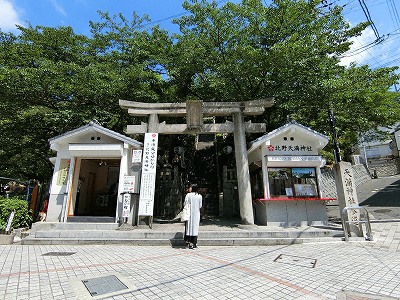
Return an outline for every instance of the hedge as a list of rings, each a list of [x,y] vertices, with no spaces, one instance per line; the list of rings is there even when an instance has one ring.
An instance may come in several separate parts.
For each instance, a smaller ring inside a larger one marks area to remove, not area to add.
[[[15,214],[10,228],[20,228],[29,227],[32,222],[31,211],[29,208],[28,202],[26,200],[22,200],[16,197],[6,198],[0,197],[0,232],[4,232],[6,228],[9,217],[12,211],[15,210]]]

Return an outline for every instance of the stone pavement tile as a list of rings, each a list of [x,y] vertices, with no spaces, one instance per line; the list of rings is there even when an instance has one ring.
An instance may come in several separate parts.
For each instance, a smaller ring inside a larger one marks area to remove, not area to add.
[[[29,278],[34,282],[39,282],[41,299],[79,299],[70,285],[71,278],[95,278],[111,273],[122,274],[137,286],[135,290],[105,298],[110,299],[276,299],[335,299],[337,293],[343,290],[363,293],[372,292],[394,297],[400,295],[400,259],[398,253],[393,250],[373,247],[377,242],[348,243],[339,241],[334,243],[316,243],[279,246],[203,247],[196,250],[181,249],[164,246],[154,247],[114,246],[24,246],[18,245],[0,246],[0,261],[8,261],[17,262],[15,267],[11,264],[0,264],[0,281],[5,288],[5,299],[17,299],[18,285],[26,289],[22,295],[35,296],[39,290],[32,285],[24,286]],[[41,254],[53,251],[70,251],[76,253],[66,257],[46,257]],[[21,261],[26,262],[25,266],[21,266]],[[7,258],[2,258],[5,253]]]
[[[348,291],[342,291],[337,294],[337,300],[389,300],[394,299],[392,300],[398,299],[393,297],[387,296],[379,296],[381,295],[363,293]]]

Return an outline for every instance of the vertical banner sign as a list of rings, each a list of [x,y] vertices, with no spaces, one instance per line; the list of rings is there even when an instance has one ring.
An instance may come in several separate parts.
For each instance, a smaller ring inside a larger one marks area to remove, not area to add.
[[[156,175],[157,151],[158,143],[158,133],[145,133],[143,153],[142,172],[140,190],[139,205],[139,209],[138,216],[153,216],[154,198],[155,185]]]

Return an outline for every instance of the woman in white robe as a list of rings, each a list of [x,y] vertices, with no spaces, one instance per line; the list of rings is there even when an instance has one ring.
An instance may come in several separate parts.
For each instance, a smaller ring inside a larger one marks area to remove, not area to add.
[[[200,210],[202,207],[202,196],[198,192],[198,187],[196,184],[192,184],[189,188],[186,197],[185,195],[184,206],[188,204],[190,205],[190,215],[189,219],[185,223],[185,234],[184,239],[189,249],[197,248],[197,239],[199,230],[200,218]]]

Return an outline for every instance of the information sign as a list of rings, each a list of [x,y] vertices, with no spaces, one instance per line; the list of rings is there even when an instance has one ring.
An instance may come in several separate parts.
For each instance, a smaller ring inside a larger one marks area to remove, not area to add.
[[[123,190],[124,192],[135,193],[135,183],[136,179],[135,176],[124,176],[124,183]]]
[[[133,150],[132,153],[132,163],[140,163],[142,160],[142,150]]]
[[[123,196],[123,204],[122,217],[124,218],[128,218],[129,216],[130,210],[131,194],[129,193],[124,193]]]
[[[157,154],[158,140],[158,133],[145,133],[143,155],[142,172],[140,190],[138,216],[153,216],[154,199],[154,195],[156,174]]]

